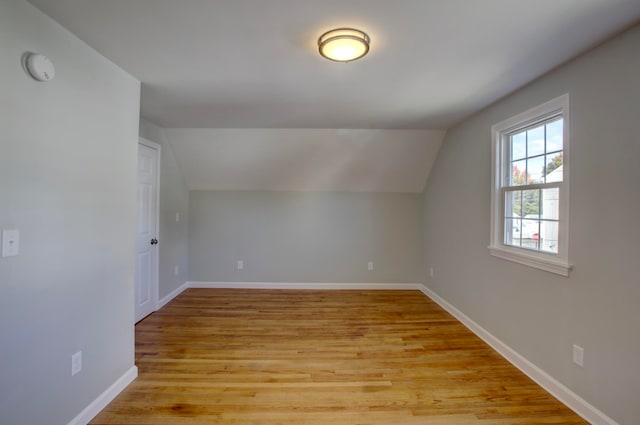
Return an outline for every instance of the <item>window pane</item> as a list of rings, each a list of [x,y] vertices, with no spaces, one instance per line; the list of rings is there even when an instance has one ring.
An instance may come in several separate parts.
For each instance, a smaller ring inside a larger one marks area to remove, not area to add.
[[[540,220],[522,219],[522,225],[521,234],[523,239],[532,239],[536,238],[540,231],[539,226]]]
[[[541,126],[530,129],[527,132],[527,156],[530,157],[543,154],[545,153],[545,126],[541,124]]]
[[[559,188],[552,188],[548,189],[542,189],[541,212],[541,217],[544,219],[548,219],[559,220]]]
[[[546,124],[547,139],[546,143],[547,143],[546,151],[549,152],[559,151],[563,149],[563,120],[564,119],[560,118],[556,120]]]
[[[511,136],[511,161],[515,160],[522,159],[526,157],[526,132],[522,132]]]
[[[511,168],[511,172],[510,185],[513,186],[526,185],[526,160],[517,161],[513,162]]]
[[[522,216],[522,191],[517,190],[505,193],[505,217],[511,217],[518,218]]]
[[[559,223],[556,221],[543,221],[541,224],[541,231],[540,250],[549,252],[554,253],[558,253],[558,231]]]
[[[540,233],[540,221],[538,220],[523,219],[522,221],[521,228],[522,246],[527,248],[532,249],[538,250],[539,237]]]
[[[535,189],[531,190],[523,190],[523,203],[524,211],[522,215],[524,219],[525,218],[534,219],[538,220],[540,213],[540,189]]]
[[[527,184],[543,183],[543,175],[545,168],[545,156],[540,156],[538,157],[528,159],[527,164]]]
[[[553,182],[563,181],[563,153],[554,153],[546,156],[546,164],[545,168],[546,178],[546,183]]]
[[[505,220],[505,240],[504,242],[506,245],[519,246],[521,245],[520,219],[515,219],[509,218]]]

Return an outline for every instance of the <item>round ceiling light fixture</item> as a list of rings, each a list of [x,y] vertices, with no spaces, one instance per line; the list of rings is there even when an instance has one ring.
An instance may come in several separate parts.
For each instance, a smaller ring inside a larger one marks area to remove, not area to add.
[[[324,57],[332,61],[345,62],[349,62],[361,58],[367,54],[369,50],[370,40],[369,36],[362,31],[351,28],[338,28],[326,32],[318,38],[319,53]]]

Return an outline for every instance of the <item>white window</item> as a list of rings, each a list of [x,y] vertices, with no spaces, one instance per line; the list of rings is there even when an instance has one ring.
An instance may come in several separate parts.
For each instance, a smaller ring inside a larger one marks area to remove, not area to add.
[[[568,260],[569,180],[569,95],[565,94],[544,104],[494,125],[492,129],[493,154],[492,158],[493,176],[492,180],[491,243],[489,247],[491,255],[566,276],[571,268]]]

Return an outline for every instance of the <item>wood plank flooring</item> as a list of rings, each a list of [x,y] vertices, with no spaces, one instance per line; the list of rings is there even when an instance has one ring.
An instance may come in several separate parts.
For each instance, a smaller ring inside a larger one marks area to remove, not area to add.
[[[189,289],[159,311],[146,318],[136,326],[136,361],[140,376],[94,419],[91,424],[134,424],[353,425],[357,424],[466,425],[586,424],[580,418],[529,379],[433,302],[418,291],[299,291],[277,290]]]

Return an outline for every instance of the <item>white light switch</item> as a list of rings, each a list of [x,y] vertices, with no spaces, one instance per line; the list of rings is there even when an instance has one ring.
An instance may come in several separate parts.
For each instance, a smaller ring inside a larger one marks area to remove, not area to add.
[[[15,229],[10,230],[2,230],[2,258],[16,256],[19,254],[19,230]]]
[[[80,372],[82,369],[82,351],[79,351],[72,355],[71,360],[71,375],[73,376]]]
[[[573,347],[573,362],[579,366],[582,367],[584,366],[584,348],[580,346],[574,344]]]

